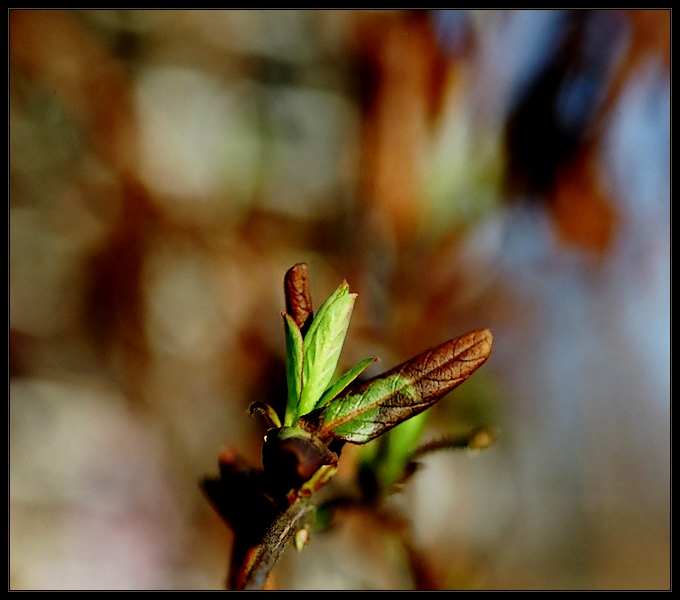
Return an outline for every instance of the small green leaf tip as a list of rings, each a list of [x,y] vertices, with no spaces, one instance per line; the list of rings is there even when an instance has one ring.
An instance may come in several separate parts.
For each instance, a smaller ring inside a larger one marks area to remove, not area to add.
[[[315,407],[318,408],[324,406],[333,399],[347,387],[351,383],[371,364],[378,359],[375,357],[368,357],[349,370],[339,378],[336,382],[329,386]]]

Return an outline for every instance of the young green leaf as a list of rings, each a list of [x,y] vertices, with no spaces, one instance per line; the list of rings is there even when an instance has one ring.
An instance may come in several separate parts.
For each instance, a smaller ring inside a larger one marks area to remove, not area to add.
[[[326,406],[313,411],[298,422],[300,426],[314,432],[323,439],[337,438],[354,443],[364,443],[380,435],[403,421],[435,404],[439,399],[459,385],[487,360],[492,349],[493,337],[488,328],[468,333],[429,350],[379,376],[373,378],[329,402]]]
[[[304,354],[301,397],[298,408],[297,416],[303,415],[313,410],[330,383],[334,375],[350,321],[356,294],[350,294],[348,284],[344,281],[331,296],[323,304],[312,322],[304,340]]]
[[[316,406],[316,408],[324,406],[334,398],[359,376],[368,366],[376,360],[376,357],[368,357],[349,370],[339,378],[326,390]]]
[[[303,339],[297,324],[289,314],[283,313],[285,337],[286,353],[287,399],[284,420],[284,424],[288,426],[292,425],[296,417],[301,396],[303,364]]]
[[[344,280],[329,297],[323,302],[313,320],[305,336],[305,343],[314,336],[316,335],[316,331],[325,319],[325,316],[331,306],[342,296],[348,294],[349,286],[347,282]]]

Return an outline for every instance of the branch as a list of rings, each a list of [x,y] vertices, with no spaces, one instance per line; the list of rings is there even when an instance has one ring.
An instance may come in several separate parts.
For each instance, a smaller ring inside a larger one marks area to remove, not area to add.
[[[300,497],[284,512],[276,519],[266,534],[254,558],[242,584],[242,590],[261,590],[264,586],[269,575],[274,566],[283,553],[289,541],[293,539],[297,533],[307,525],[316,508],[310,497]]]

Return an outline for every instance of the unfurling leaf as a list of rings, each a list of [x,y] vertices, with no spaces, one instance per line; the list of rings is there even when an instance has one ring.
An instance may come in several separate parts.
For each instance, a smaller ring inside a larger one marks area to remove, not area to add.
[[[297,263],[290,268],[286,273],[284,277],[284,291],[286,311],[291,317],[304,335],[306,331],[311,323],[313,315],[313,308],[309,282],[308,268],[305,263]]]
[[[303,363],[303,338],[298,326],[290,315],[286,313],[283,314],[285,335],[286,355],[287,399],[284,420],[285,425],[292,425],[296,417],[301,396]]]
[[[352,443],[364,443],[378,436],[403,421],[425,410],[464,381],[488,359],[492,348],[493,338],[488,328],[471,332],[431,349],[372,379],[332,400],[324,407],[315,410],[301,418],[298,425],[316,433],[322,439],[338,438]]]
[[[279,417],[275,410],[269,405],[261,401],[256,401],[249,406],[249,413],[251,416],[256,412],[261,413],[266,419],[270,427],[280,428],[281,425]]]
[[[313,410],[329,385],[334,375],[347,331],[356,297],[356,294],[350,294],[348,284],[344,281],[336,290],[321,306],[304,338],[302,376],[302,389],[297,413],[298,417]]]

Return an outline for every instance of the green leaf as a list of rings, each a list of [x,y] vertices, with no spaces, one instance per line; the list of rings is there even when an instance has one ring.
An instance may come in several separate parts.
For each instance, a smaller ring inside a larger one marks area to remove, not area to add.
[[[298,425],[316,433],[323,439],[336,438],[355,443],[364,443],[382,434],[399,423],[427,409],[464,381],[487,360],[492,348],[493,338],[489,329],[470,332],[429,350],[374,378],[330,401],[326,406],[313,411],[300,420]]]
[[[289,426],[294,423],[297,413],[301,395],[302,383],[303,361],[303,339],[299,328],[291,316],[286,313],[283,314],[285,335],[286,355],[287,397],[287,401],[284,419],[284,425]]]
[[[322,304],[309,329],[304,339],[304,355],[302,375],[302,388],[300,400],[298,407],[297,416],[303,415],[313,410],[334,376],[350,320],[356,296],[348,292],[349,286],[344,281],[329,298]]]
[[[334,398],[359,376],[366,368],[376,360],[376,357],[368,357],[349,370],[339,378],[327,389],[315,407],[318,408],[324,406]]]
[[[312,322],[307,333],[305,335],[305,342],[314,335],[316,331],[325,319],[325,315],[332,304],[340,297],[348,294],[349,286],[347,282],[343,281],[339,287],[326,299],[319,309]]]

